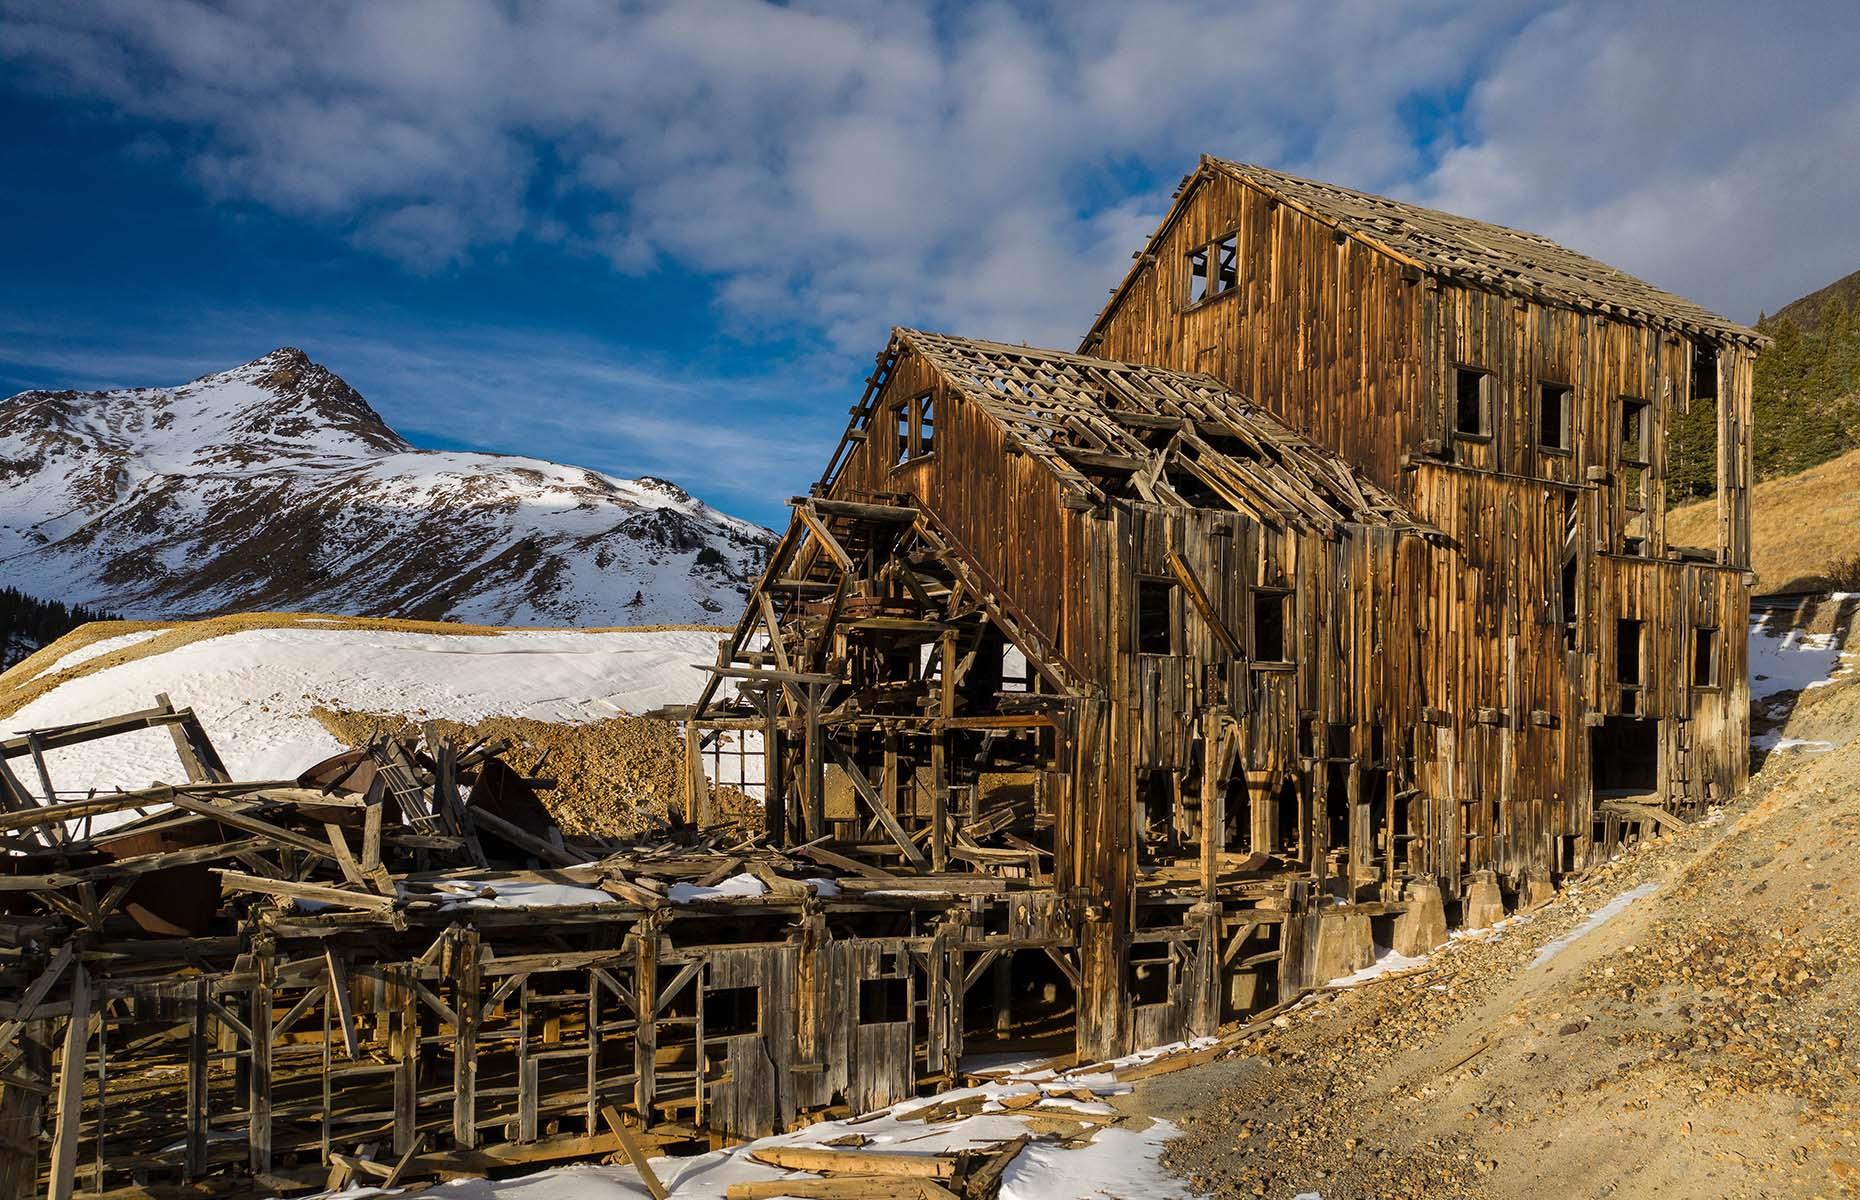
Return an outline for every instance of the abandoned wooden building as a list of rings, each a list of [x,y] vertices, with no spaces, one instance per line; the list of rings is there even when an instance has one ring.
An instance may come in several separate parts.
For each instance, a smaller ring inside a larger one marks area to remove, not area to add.
[[[665,713],[684,729],[687,821],[650,845],[562,837],[532,794],[548,782],[502,762],[507,747],[396,735],[295,779],[233,783],[197,720],[172,706],[0,740],[0,1200],[172,1184],[229,1191],[397,1181],[768,1133],[959,1083],[982,1050],[1098,1061],[1256,1017],[1365,962],[1372,943],[1432,947],[1452,920],[1478,926],[1647,831],[1728,798],[1746,777],[1750,390],[1760,336],[1542,238],[1222,160],[1204,158],[1075,353],[896,330],[693,703]],[[189,783],[107,796],[59,793],[45,757],[62,746],[166,728]],[[1666,537],[1664,430],[1693,404],[1717,411],[1717,544],[1680,548]],[[750,839],[719,826],[704,765],[724,746],[760,756],[766,826]]]
[[[1653,826],[1726,799],[1746,778],[1750,386],[1761,336],[1544,238],[1210,157],[1203,160],[1074,355],[896,330],[821,479],[805,498],[715,667],[716,681],[690,716],[693,780],[702,739],[757,730],[764,744],[770,835],[874,868],[972,872],[975,898],[1035,883],[1047,899],[1014,955],[1069,959],[1078,1052],[1098,1057],[1201,1032],[1323,979],[1331,933],[1366,950],[1370,925],[1425,906],[1480,923]],[[1667,423],[1697,403],[1716,406],[1719,537],[1709,548],[1669,545],[1664,526]]]

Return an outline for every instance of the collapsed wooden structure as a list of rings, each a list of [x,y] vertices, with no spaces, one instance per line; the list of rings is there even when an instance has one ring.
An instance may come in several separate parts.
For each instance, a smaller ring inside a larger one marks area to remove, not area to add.
[[[536,797],[551,782],[507,764],[504,743],[452,745],[435,731],[381,738],[287,780],[233,781],[192,711],[160,708],[0,740],[0,1176],[0,1198],[179,1189],[272,1193],[518,1170],[553,1161],[761,1135],[823,1117],[871,1111],[958,1076],[963,1039],[1068,1053],[1069,960],[1057,953],[1040,972],[1006,972],[1008,947],[1052,919],[1046,892],[981,887],[965,876],[904,878],[805,843],[779,852],[726,828],[676,827],[654,841],[563,838]],[[188,783],[73,796],[55,788],[55,755],[78,745],[167,729]],[[960,1028],[955,994],[981,981],[993,1007]],[[955,1163],[962,1196],[982,1196],[989,1163]]]
[[[1071,961],[1078,1051],[1096,1057],[1197,1033],[1324,978],[1416,912],[1480,920],[1611,854],[1626,840],[1727,798],[1746,777],[1750,376],[1761,336],[1543,238],[1239,164],[1205,158],[1075,355],[897,329],[820,480],[804,498],[687,720],[694,799],[703,799],[697,745],[721,731],[762,737],[771,841],[819,845],[868,869],[971,876],[980,890],[1035,889],[1050,917],[1016,931],[1016,948]],[[1708,548],[1670,546],[1664,528],[1665,428],[1691,404],[1716,406],[1719,541]]]
[[[1478,925],[1650,828],[1727,797],[1745,778],[1749,382],[1758,336],[1538,237],[1209,158],[1074,354],[897,329],[814,489],[803,498],[695,703],[679,710],[687,752],[685,822],[661,840],[627,846],[562,837],[500,747],[391,736],[289,781],[232,782],[198,722],[171,707],[0,742],[0,1198],[173,1183],[275,1189],[490,1171],[659,1144],[751,1136],[875,1108],[964,1077],[964,1055],[1007,1047],[1093,1061],[1215,1030],[1361,965],[1373,942],[1425,949],[1454,917]],[[1719,544],[1678,548],[1665,539],[1662,429],[1687,404],[1718,406]],[[61,746],[167,728],[189,782],[131,793],[60,797],[46,756]],[[752,837],[714,829],[704,762],[720,737],[760,749],[767,824]],[[104,830],[98,820],[150,806],[159,811]]]

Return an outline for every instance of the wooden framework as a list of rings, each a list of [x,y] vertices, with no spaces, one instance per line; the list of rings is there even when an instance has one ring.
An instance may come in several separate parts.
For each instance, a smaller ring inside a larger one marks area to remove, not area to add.
[[[901,876],[954,871],[1051,888],[1078,950],[1079,1052],[1097,1056],[1182,1036],[1319,981],[1326,920],[1386,921],[1423,897],[1468,904],[1473,887],[1527,893],[1611,855],[1623,840],[1727,798],[1746,776],[1747,688],[1741,639],[1748,603],[1749,386],[1760,336],[1546,239],[1253,168],[1205,159],[1077,355],[897,330],[813,493],[793,500],[794,518],[688,719],[692,729],[760,729],[766,748],[771,837]],[[1713,548],[1676,548],[1664,536],[1664,428],[1684,404],[1718,404],[1720,537]],[[934,453],[920,453],[914,412],[935,411]],[[1000,665],[1024,660],[1025,685]]]

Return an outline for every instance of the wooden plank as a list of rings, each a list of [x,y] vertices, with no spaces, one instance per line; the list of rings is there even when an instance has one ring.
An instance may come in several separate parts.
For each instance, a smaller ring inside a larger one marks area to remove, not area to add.
[[[887,833],[903,852],[912,865],[921,870],[929,869],[930,864],[898,821],[896,816],[885,807],[876,790],[861,770],[832,738],[824,738],[826,749],[849,778],[858,796],[866,803]]]
[[[955,1161],[951,1158],[940,1155],[860,1151],[798,1146],[766,1146],[753,1149],[748,1154],[753,1161],[786,1169],[871,1176],[901,1176],[914,1178],[949,1179],[955,1176]]]
[[[75,1190],[75,1176],[82,1115],[83,1092],[91,1003],[90,975],[80,964],[73,974],[65,1033],[60,1060],[54,1111],[56,1122],[48,1174],[48,1200],[70,1200]]]
[[[643,1149],[637,1140],[624,1124],[617,1109],[611,1105],[604,1105],[600,1111],[602,1119],[619,1142],[628,1159],[655,1200],[668,1200],[670,1193],[651,1166]]]
[[[382,912],[393,910],[396,902],[394,898],[330,886],[264,878],[226,869],[215,869],[214,873],[220,876],[223,886],[234,890],[255,892],[292,900],[306,900],[315,903]]]

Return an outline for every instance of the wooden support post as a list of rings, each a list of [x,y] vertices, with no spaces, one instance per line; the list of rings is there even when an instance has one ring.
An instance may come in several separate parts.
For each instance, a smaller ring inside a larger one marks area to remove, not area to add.
[[[259,941],[254,948],[254,982],[250,990],[247,1023],[250,1034],[248,1050],[248,1142],[250,1170],[256,1175],[269,1173],[272,1167],[271,1118],[273,991],[275,980],[275,947],[270,941]]]
[[[820,721],[821,686],[810,682],[806,687],[804,786],[804,838],[810,841],[825,834],[824,800],[825,737]]]
[[[49,1169],[48,1196],[51,1200],[69,1200],[75,1189],[75,1176],[82,1115],[83,1092],[90,1011],[90,983],[88,973],[80,964],[73,973],[70,997],[70,1009],[60,1058],[55,1104],[56,1124]]]
[[[933,810],[931,866],[939,873],[947,868],[950,831],[949,800],[950,786],[947,756],[949,733],[939,728],[933,735],[932,754]],[[954,716],[956,688],[957,632],[950,629],[941,636],[940,683],[936,717],[946,719]]]
[[[1219,860],[1225,833],[1224,799],[1228,768],[1226,715],[1222,707],[1210,706],[1204,711],[1201,792],[1201,861],[1200,946],[1198,962],[1201,970],[1191,1017],[1191,1033],[1211,1036],[1220,1024],[1223,970],[1220,941],[1222,908],[1219,890]]]
[[[187,1127],[183,1174],[184,1181],[191,1182],[203,1176],[207,1169],[210,1029],[210,1013],[211,983],[204,976],[195,980],[190,1026],[187,1087]]]
[[[770,845],[779,847],[787,844],[787,823],[782,737],[780,726],[780,699],[772,689],[764,694],[768,708],[764,733],[764,783],[765,831]]]
[[[702,828],[710,822],[708,781],[703,763],[701,730],[695,720],[687,720],[685,725],[686,819],[693,828]]]
[[[454,1035],[453,1134],[455,1149],[473,1149],[477,1146],[476,1123],[477,1066],[481,968],[479,952],[480,936],[476,930],[468,928],[458,931],[453,948],[453,1008],[459,1019]]]
[[[636,1064],[635,1107],[643,1128],[649,1128],[653,1120],[653,1103],[656,1097],[657,1005],[657,968],[658,930],[655,923],[647,921],[636,927],[634,935],[637,969],[634,991],[636,1002]]]
[[[407,968],[394,968],[389,970],[389,995],[397,1025],[391,1045],[395,1069],[393,1094],[394,1100],[393,1149],[396,1154],[405,1154],[414,1144],[417,1133],[418,1070],[419,1050],[419,1001]]]

